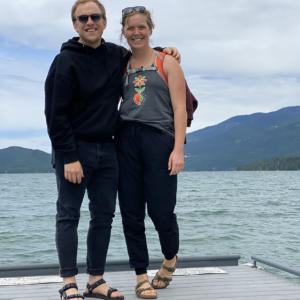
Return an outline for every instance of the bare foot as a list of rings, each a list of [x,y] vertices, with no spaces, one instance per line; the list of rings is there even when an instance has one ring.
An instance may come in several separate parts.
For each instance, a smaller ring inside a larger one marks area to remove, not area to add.
[[[142,282],[140,281],[148,280],[148,275],[146,274],[141,274],[143,275],[138,275],[137,278],[137,283]],[[145,290],[147,291],[143,291],[140,295],[157,295],[157,292],[154,290]],[[148,282],[145,283],[138,288],[145,288],[152,287],[150,283]]]
[[[172,275],[173,273],[161,268],[160,269],[158,272],[158,275],[163,278],[165,277],[168,278],[172,279]],[[176,256],[171,260],[167,260],[165,259],[163,264],[167,267],[171,268],[175,267],[176,261]],[[157,287],[162,288],[166,287],[166,285],[163,281],[157,280],[153,280],[153,287]]]
[[[107,296],[108,291],[110,288],[105,282],[97,287],[92,291],[92,294],[98,293],[103,295],[106,296]],[[102,277],[104,276],[91,276],[90,274],[88,282],[91,285],[97,281],[104,278]],[[122,296],[120,292],[118,291],[111,293],[111,297],[114,298],[120,297]],[[86,289],[87,294],[89,292],[87,288]]]

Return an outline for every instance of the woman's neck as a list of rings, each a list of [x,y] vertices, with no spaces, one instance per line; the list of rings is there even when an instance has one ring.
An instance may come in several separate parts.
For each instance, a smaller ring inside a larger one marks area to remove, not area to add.
[[[146,49],[144,48],[136,49],[132,49],[132,53],[131,62],[135,67],[139,67],[143,66],[143,67],[150,62],[150,58],[151,58],[154,51],[153,50],[149,45]],[[152,60],[151,63],[152,65]]]

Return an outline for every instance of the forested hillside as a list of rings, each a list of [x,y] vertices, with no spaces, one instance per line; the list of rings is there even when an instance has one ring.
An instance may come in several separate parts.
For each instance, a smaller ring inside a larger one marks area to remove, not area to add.
[[[184,150],[185,153],[190,153],[190,157],[186,158],[185,171],[235,170],[237,166],[258,161],[279,157],[296,156],[300,156],[300,106],[284,108],[275,112],[254,114],[250,116],[240,116],[232,118],[215,126],[194,132],[187,135],[187,143]],[[199,137],[199,140],[190,142],[190,137],[195,138]]]
[[[300,156],[296,156],[298,157],[283,157],[262,161],[256,162],[239,166],[235,169],[238,171],[258,171],[256,170],[265,171],[277,171],[300,170]]]
[[[51,164],[51,158],[50,154],[44,152],[39,150],[26,149],[21,147],[8,147],[10,148],[0,149],[0,173],[53,173],[54,171]]]

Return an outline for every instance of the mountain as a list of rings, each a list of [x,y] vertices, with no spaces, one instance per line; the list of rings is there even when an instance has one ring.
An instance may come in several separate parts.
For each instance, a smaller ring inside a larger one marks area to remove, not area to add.
[[[0,174],[7,173],[53,173],[54,171],[51,164],[51,157],[49,154],[39,150],[35,150],[27,149],[20,147],[8,147],[10,148],[0,149]]]
[[[208,127],[191,133],[187,134],[187,143],[184,149],[184,153],[190,153],[190,157],[186,158],[185,171],[235,170],[237,166],[248,163],[279,157],[296,156],[300,156],[300,105],[293,107],[287,107],[274,112],[266,113],[257,113],[250,115],[233,117],[217,125]]]
[[[271,171],[275,171],[279,170],[281,171],[300,170],[300,156],[296,157],[283,157],[266,160],[252,163],[239,166],[235,169],[238,171],[267,171],[265,170]]]
[[[187,134],[187,143],[184,148],[184,152],[191,155],[185,159],[185,171],[210,171],[235,170],[237,166],[260,161],[281,157],[287,157],[300,156],[300,106],[287,107],[274,112],[266,113],[256,113],[251,115],[237,116],[229,119],[219,124],[212,126]],[[51,158],[49,154],[39,150],[34,150],[17,147],[10,147],[5,149],[0,149],[0,173],[35,173],[54,172],[50,162]]]

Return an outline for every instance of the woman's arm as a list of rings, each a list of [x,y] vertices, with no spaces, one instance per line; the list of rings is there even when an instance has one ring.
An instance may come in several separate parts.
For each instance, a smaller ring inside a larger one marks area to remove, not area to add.
[[[171,170],[170,175],[175,175],[182,171],[184,167],[184,157],[183,148],[185,139],[187,122],[186,102],[186,98],[185,81],[183,72],[180,66],[176,60],[172,57],[166,55],[165,57],[163,66],[164,72],[168,79],[168,82],[171,99],[174,115],[175,137],[175,141],[174,148],[170,156],[169,160],[168,169]]]

